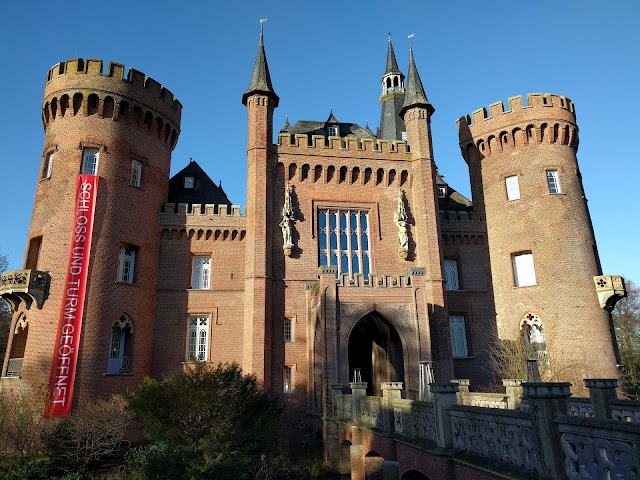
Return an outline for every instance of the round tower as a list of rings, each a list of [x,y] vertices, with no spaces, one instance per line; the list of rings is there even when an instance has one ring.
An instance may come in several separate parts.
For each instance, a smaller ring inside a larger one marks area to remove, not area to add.
[[[488,245],[499,338],[524,342],[529,357],[536,357],[546,379],[578,381],[586,377],[617,377],[616,363],[608,313],[600,307],[592,277],[601,274],[596,245],[577,160],[578,134],[574,105],[567,97],[549,94],[528,94],[526,107],[521,96],[509,98],[509,110],[505,112],[502,102],[491,104],[489,116],[484,108],[458,120],[461,151],[469,167],[475,213],[486,219]]]
[[[62,305],[74,223],[76,176],[80,173],[96,175],[98,183],[84,311],[76,371],[74,401],[91,396],[104,396],[136,385],[150,372],[159,250],[159,212],[167,198],[171,153],[177,142],[180,129],[181,105],[169,90],[132,68],[125,77],[125,66],[111,62],[104,74],[102,60],[74,59],[56,65],[47,73],[42,117],[45,133],[42,161],[30,226],[24,268],[49,272],[51,279],[49,294],[39,310],[33,305],[28,312],[28,332],[24,346],[23,377],[30,384],[47,384]]]

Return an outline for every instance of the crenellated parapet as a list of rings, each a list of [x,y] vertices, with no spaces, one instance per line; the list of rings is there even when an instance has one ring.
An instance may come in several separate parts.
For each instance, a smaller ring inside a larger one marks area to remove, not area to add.
[[[42,118],[45,131],[51,122],[62,119],[79,116],[94,116],[136,126],[154,136],[174,149],[179,135],[182,105],[169,90],[152,78],[137,70],[131,68],[125,73],[125,65],[109,62],[107,71],[103,73],[103,61],[98,59],[84,59],[78,58],[56,64],[47,73],[45,85],[45,97],[42,104],[43,113]]]
[[[218,205],[208,204],[203,205],[197,204],[190,205],[185,203],[178,204],[172,203],[166,203],[160,217],[161,235],[163,239],[182,239],[186,238],[200,240],[244,240],[246,233],[246,217],[241,214],[240,206],[236,205],[229,206],[225,204]]]
[[[554,94],[531,93],[527,95],[527,105],[524,105],[522,96],[509,97],[506,111],[502,101],[491,104],[488,109],[482,108],[458,119],[459,141],[463,156],[468,163],[478,155],[483,158],[517,148],[543,144],[551,144],[568,145],[577,151],[578,145],[578,128],[576,122],[575,108],[573,102],[567,97]]]
[[[351,137],[326,137],[322,135],[316,135],[279,133],[278,138],[278,153],[330,156],[344,156],[345,152],[357,152],[359,158],[390,160],[411,160],[409,145],[405,141],[391,141],[380,139],[374,139]]]

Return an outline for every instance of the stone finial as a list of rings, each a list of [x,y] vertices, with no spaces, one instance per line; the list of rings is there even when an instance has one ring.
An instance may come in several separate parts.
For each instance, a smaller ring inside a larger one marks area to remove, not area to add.
[[[627,291],[625,286],[623,277],[620,276],[604,275],[593,276],[598,298],[601,308],[611,312],[618,301],[627,296]]]

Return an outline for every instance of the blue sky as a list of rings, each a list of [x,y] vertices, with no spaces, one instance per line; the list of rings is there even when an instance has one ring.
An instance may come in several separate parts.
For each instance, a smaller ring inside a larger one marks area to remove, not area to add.
[[[392,34],[400,68],[406,73],[408,54],[408,34],[415,33],[413,43],[416,62],[428,97],[436,109],[432,124],[436,163],[451,186],[470,196],[467,167],[460,155],[455,121],[459,116],[508,97],[531,92],[563,93],[575,102],[580,132],[579,160],[604,270],[640,282],[640,257],[634,244],[640,228],[635,198],[640,178],[639,151],[634,141],[640,109],[639,38],[640,2],[631,0],[607,2],[563,0],[528,2],[426,1],[312,2],[308,1],[154,2],[112,0],[108,2],[0,2],[0,17],[5,20],[0,30],[3,64],[0,86],[4,94],[0,121],[4,157],[0,164],[0,190],[4,203],[0,234],[0,253],[9,254],[11,268],[21,267],[44,138],[40,117],[45,74],[53,64],[75,57],[103,58],[143,71],[169,88],[184,105],[181,138],[173,154],[172,172],[178,172],[192,156],[223,187],[233,203],[245,205],[246,112],[240,100],[248,85],[257,48],[260,18],[270,18],[265,27],[265,44],[274,87],[281,99],[274,121],[278,130],[288,114],[291,124],[300,119],[325,120],[331,106],[338,120],[363,124],[368,120],[374,131],[379,121],[380,76],[384,72],[388,31]]]

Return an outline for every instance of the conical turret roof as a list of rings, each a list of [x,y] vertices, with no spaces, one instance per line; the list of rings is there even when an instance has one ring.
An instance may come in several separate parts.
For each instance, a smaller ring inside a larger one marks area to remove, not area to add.
[[[401,117],[410,108],[418,106],[426,107],[430,114],[434,114],[435,108],[430,103],[427,98],[418,72],[415,63],[412,48],[410,45],[410,52],[409,65],[404,103],[400,113]]]
[[[279,98],[275,92],[272,85],[267,61],[264,49],[263,34],[263,30],[261,27],[259,46],[250,84],[249,87],[242,97],[242,103],[246,106],[248,97],[254,94],[265,94],[271,96],[275,102],[275,107],[277,107],[279,102]]]
[[[388,44],[388,48],[386,65],[386,69],[383,75],[383,77],[389,74],[393,73],[400,74],[401,78],[404,79],[404,75],[399,69],[392,44],[391,37],[389,34]]]

